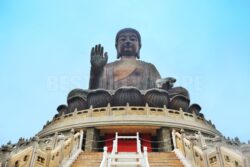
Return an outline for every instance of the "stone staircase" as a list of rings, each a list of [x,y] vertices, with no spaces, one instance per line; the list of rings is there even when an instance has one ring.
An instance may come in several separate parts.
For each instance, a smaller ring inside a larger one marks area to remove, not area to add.
[[[181,162],[176,156],[174,152],[158,153],[154,152],[152,153],[148,153],[148,158],[150,167],[184,167],[184,166]],[[77,159],[76,160],[71,166],[72,167],[99,167],[102,159],[103,153],[101,152],[81,152]]]
[[[71,166],[72,167],[99,167],[103,156],[103,153],[101,152],[81,152],[77,159],[76,160]]]
[[[150,167],[184,167],[184,166],[181,162],[177,157],[174,152],[170,152],[162,153],[152,152],[154,153],[148,153],[148,159]]]

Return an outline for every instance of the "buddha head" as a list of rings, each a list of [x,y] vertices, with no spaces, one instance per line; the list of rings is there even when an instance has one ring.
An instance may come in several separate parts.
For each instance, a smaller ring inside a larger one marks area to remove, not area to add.
[[[116,41],[115,45],[117,50],[117,57],[118,59],[124,56],[129,57],[133,56],[139,59],[140,58],[139,54],[141,46],[141,37],[138,31],[132,28],[124,28],[119,31],[116,36]]]

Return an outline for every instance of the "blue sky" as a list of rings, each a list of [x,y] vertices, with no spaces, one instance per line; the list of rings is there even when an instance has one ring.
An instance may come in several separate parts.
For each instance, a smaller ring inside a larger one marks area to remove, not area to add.
[[[1,106],[0,129],[0,145],[10,140],[16,142],[19,137],[29,138],[37,133],[47,121],[51,119],[55,113],[58,105],[66,103],[66,96],[71,89],[79,87],[84,89],[88,88],[89,71],[90,67],[89,58],[91,46],[101,43],[108,52],[110,62],[116,60],[116,51],[114,45],[114,39],[117,32],[120,28],[131,27],[135,28],[141,33],[142,39],[141,60],[154,63],[162,77],[172,76],[178,79],[176,86],[182,86],[188,89],[193,103],[199,103],[206,118],[211,120],[225,136],[233,137],[237,136],[243,141],[250,140],[250,110],[249,106],[250,84],[250,1],[198,0],[146,0],[142,1],[136,0],[121,1],[117,0],[94,0],[76,1],[62,0],[58,1],[40,0],[25,0],[21,1],[15,0],[0,0],[0,102]]]

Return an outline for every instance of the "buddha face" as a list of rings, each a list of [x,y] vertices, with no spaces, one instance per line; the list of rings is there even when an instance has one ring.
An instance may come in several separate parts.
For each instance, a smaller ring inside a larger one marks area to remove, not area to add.
[[[136,33],[128,31],[126,32],[122,32],[119,36],[117,42],[117,51],[121,58],[122,56],[129,57],[139,57],[137,56],[139,53],[140,47],[138,38],[136,34]]]

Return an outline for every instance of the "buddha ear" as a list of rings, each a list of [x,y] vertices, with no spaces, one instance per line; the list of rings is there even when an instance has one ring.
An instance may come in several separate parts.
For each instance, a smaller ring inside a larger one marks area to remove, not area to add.
[[[117,50],[117,59],[119,59],[121,57],[119,53],[118,52]]]
[[[138,60],[139,58],[140,60],[140,51],[139,51],[136,56]]]
[[[117,59],[119,59],[121,57],[118,51],[117,46],[117,42],[115,46],[116,47],[117,53]]]
[[[139,49],[137,54],[136,55],[137,58],[140,59],[140,54],[141,44],[139,42]]]

